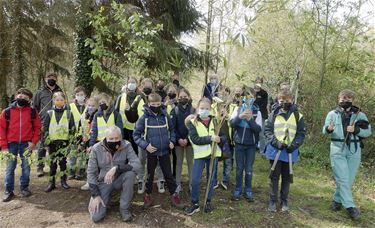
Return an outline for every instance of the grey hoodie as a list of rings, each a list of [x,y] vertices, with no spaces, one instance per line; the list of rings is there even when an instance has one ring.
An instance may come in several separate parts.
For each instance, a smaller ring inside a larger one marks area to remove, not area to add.
[[[132,166],[131,172],[139,173],[141,169],[141,164],[139,159],[136,155],[132,147],[131,143],[125,140],[122,140],[120,148],[114,153],[113,157],[106,147],[104,146],[103,141],[96,143],[93,147],[91,151],[88,165],[87,174],[87,182],[89,183],[92,195],[101,194],[98,192],[98,185],[104,182],[104,178],[106,174],[109,170],[115,166],[118,166],[118,170],[116,174],[116,179],[122,170],[126,169],[125,167],[127,164]]]

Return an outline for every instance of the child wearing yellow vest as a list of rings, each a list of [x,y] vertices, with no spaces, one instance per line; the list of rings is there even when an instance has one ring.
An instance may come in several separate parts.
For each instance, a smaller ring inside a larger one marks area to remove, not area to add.
[[[195,213],[200,211],[199,204],[200,183],[204,167],[208,168],[210,164],[212,148],[213,143],[217,143],[222,145],[226,141],[226,137],[221,132],[220,136],[215,134],[214,123],[216,120],[211,114],[211,101],[207,98],[202,98],[199,102],[197,108],[197,115],[192,115],[186,118],[185,123],[189,132],[189,139],[192,145],[194,152],[194,162],[192,174],[192,190],[191,194],[192,198],[191,202],[192,206],[185,211],[187,215],[192,215]],[[217,181],[212,178],[209,191],[206,207],[204,208],[204,212],[209,213],[212,211],[211,200],[213,193],[213,184]],[[217,145],[215,157],[221,157],[221,151],[219,146]]]
[[[66,181],[67,174],[66,176],[67,151],[63,151],[68,145],[70,139],[74,134],[75,129],[74,124],[74,118],[70,111],[67,108],[65,102],[65,96],[62,92],[58,92],[53,95],[53,109],[47,112],[43,126],[44,138],[47,149],[51,160],[50,167],[50,179],[47,187],[44,192],[50,192],[56,188],[55,184],[55,180],[57,165],[61,166],[60,167],[60,172],[62,172],[61,179],[61,185],[65,190],[70,188]]]

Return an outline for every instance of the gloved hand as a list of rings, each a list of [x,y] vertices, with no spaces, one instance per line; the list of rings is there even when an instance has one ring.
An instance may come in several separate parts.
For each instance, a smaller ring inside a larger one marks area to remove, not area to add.
[[[287,145],[286,144],[279,141],[277,143],[277,149],[280,150],[284,150],[282,149],[287,148]]]
[[[287,145],[287,152],[288,154],[293,153],[293,152],[295,149],[293,145],[289,145],[288,147]]]

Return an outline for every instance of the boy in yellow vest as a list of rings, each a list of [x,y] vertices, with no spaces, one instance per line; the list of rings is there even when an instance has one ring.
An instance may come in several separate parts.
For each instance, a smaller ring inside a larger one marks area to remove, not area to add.
[[[286,213],[289,209],[288,202],[289,188],[291,183],[289,165],[289,154],[292,154],[292,161],[294,164],[297,160],[299,152],[299,148],[303,143],[305,136],[305,129],[304,118],[299,112],[297,106],[293,102],[293,97],[290,91],[281,91],[278,95],[278,106],[270,115],[265,125],[265,135],[267,143],[266,150],[266,158],[270,161],[271,167],[277,155],[281,150],[281,153],[276,164],[276,166],[270,178],[270,194],[269,211],[273,212],[277,212],[278,191],[278,187],[280,175],[281,175],[281,189],[280,193],[282,211]]]
[[[81,141],[82,135],[78,133],[80,133],[80,125],[81,115],[85,112],[86,108],[85,104],[86,98],[86,93],[84,88],[80,86],[75,89],[74,94],[75,92],[74,102],[70,103],[69,105],[69,109],[74,118],[75,128],[78,135],[76,143],[77,143],[77,148]],[[70,170],[69,179],[75,179],[80,180],[82,179],[84,174],[83,174],[81,170],[76,176],[76,169],[77,169],[76,165],[78,154],[78,150],[76,150],[76,152],[71,153],[70,156]]]
[[[67,107],[65,103],[65,95],[61,92],[57,92],[52,96],[53,102],[53,109],[47,112],[47,114],[43,123],[43,128],[45,144],[48,149],[50,158],[51,159],[50,166],[50,179],[47,187],[44,192],[50,192],[56,188],[55,184],[55,180],[57,165],[61,166],[60,167],[60,172],[62,172],[61,181],[61,185],[65,190],[70,188],[66,181],[66,167],[68,150],[64,150],[68,145],[70,138],[74,136],[75,127],[74,126],[74,118],[70,111]]]

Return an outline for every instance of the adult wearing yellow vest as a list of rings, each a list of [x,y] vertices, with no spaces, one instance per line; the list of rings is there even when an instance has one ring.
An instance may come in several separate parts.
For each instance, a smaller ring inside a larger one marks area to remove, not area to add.
[[[122,94],[118,96],[115,105],[115,110],[121,114],[122,119],[123,123],[123,127],[124,139],[130,142],[136,154],[138,155],[138,147],[134,140],[132,136],[135,126],[135,124],[139,118],[139,117],[143,115],[143,110],[144,100],[137,88],[137,80],[134,78],[129,78],[126,85],[122,88]]]
[[[92,123],[89,145],[91,147],[97,142],[102,141],[105,137],[105,133],[106,129],[110,126],[116,126],[122,129],[122,136],[123,134],[123,124],[121,116],[114,108],[114,106],[112,105],[110,96],[104,93],[103,93],[99,95],[99,109],[95,115],[94,116]]]
[[[187,215],[192,215],[200,211],[199,204],[200,183],[204,167],[208,168],[210,165],[212,147],[213,143],[219,143],[222,145],[226,140],[225,135],[221,133],[220,136],[215,135],[214,125],[214,121],[216,121],[210,113],[211,111],[211,101],[207,98],[203,98],[198,102],[197,111],[197,115],[193,115],[186,118],[185,123],[189,132],[189,138],[194,151],[194,164],[192,174],[192,189],[191,193],[192,199],[191,201],[192,205],[185,211]],[[213,185],[216,181],[213,174],[212,183],[208,184],[210,185],[206,206],[203,211],[209,214],[212,210],[211,203],[213,192]],[[219,146],[217,146],[216,157],[221,157],[221,151]]]
[[[69,105],[69,109],[72,115],[73,115],[75,126],[76,132],[81,133],[80,127],[81,117],[84,112],[85,112],[86,106],[85,107],[86,94],[85,89],[80,86],[75,89],[75,93],[74,102],[70,103]],[[70,155],[70,170],[69,179],[74,179],[81,180],[83,177],[83,173],[78,173],[76,176],[76,168],[77,170],[76,164],[78,155],[79,154],[75,153]],[[82,139],[82,135],[80,133],[79,136],[77,139],[77,148],[80,143],[81,143]]]
[[[60,172],[64,172],[61,178],[61,185],[65,190],[70,188],[66,181],[67,177],[66,172],[67,155],[68,151],[63,149],[68,146],[70,138],[74,136],[75,127],[74,126],[74,118],[70,111],[67,108],[65,104],[65,96],[62,92],[58,92],[53,95],[53,109],[47,112],[47,114],[43,123],[44,140],[51,160],[50,167],[50,177],[48,185],[44,192],[50,192],[56,188],[55,183],[55,179],[57,167],[58,163],[60,167]]]
[[[291,178],[290,177],[288,154],[292,154],[292,161],[294,164],[297,160],[299,152],[299,148],[303,143],[305,136],[305,125],[303,116],[299,113],[296,105],[292,103],[293,97],[290,91],[281,91],[278,95],[279,106],[270,114],[265,126],[265,135],[267,143],[266,150],[266,156],[272,166],[278,151],[282,151],[276,165],[275,170],[272,174],[270,182],[270,194],[269,211],[274,212],[278,211],[276,207],[278,199],[278,185],[280,174],[282,179],[281,184],[281,211],[289,211],[288,202],[288,197]]]

